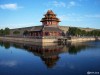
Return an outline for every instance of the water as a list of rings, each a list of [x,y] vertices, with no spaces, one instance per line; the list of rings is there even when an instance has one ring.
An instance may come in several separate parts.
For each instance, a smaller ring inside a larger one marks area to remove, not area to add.
[[[85,75],[89,74],[94,75],[99,75],[100,69],[100,41],[93,41],[95,42],[78,43],[69,43],[65,45],[58,44],[54,44],[48,43],[43,45],[39,44],[35,45],[37,44],[22,43],[4,42],[0,42],[0,75]]]

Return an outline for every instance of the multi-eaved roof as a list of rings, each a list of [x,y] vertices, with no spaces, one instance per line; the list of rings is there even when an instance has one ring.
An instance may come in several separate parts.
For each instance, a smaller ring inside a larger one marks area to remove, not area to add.
[[[41,19],[40,23],[41,22],[48,21],[55,21],[60,22],[59,18],[56,17],[56,13],[55,15],[54,12],[52,10],[48,10],[46,14],[44,15],[45,17]]]

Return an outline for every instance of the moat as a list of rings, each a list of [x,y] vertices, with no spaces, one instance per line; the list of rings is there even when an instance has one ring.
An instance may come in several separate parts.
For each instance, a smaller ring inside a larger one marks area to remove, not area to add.
[[[34,43],[36,44],[28,43],[18,43],[10,42],[4,41],[6,42],[0,41],[0,75],[87,75],[88,72],[93,72],[98,73],[95,75],[99,75],[100,69],[100,41],[95,41],[80,43],[67,43],[64,45],[63,45],[59,43],[45,43],[45,46],[41,45],[41,43]]]

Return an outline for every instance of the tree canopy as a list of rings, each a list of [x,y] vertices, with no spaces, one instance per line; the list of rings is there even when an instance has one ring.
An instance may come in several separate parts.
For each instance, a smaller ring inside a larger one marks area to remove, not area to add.
[[[100,36],[100,30],[96,30],[88,31],[82,30],[78,28],[74,27],[69,27],[68,34],[68,35],[75,36]]]
[[[20,34],[20,32],[18,31],[14,31],[13,34]]]
[[[2,36],[11,34],[10,33],[10,29],[8,28],[4,28],[6,29],[0,29],[0,35]]]

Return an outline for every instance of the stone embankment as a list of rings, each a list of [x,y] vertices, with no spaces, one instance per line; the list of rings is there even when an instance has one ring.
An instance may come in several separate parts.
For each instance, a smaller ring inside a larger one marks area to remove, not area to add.
[[[14,41],[21,42],[19,41],[28,42],[45,42],[43,43],[48,42],[57,42],[58,39],[54,38],[55,39],[46,39],[48,38],[43,39],[31,38],[26,38],[22,37],[24,38],[12,37],[0,37],[0,40],[7,41]]]
[[[0,37],[0,40],[5,41],[10,41],[23,42],[40,42],[44,43],[49,42],[47,43],[51,42],[49,43],[58,42],[58,39],[54,38],[51,39],[47,38],[38,39],[36,38],[26,38],[22,37],[24,38],[12,37]],[[80,42],[91,41],[100,40],[100,38],[90,37],[72,37],[69,39],[70,38],[63,39],[65,38],[60,39],[60,41],[65,42]]]
[[[82,42],[87,41],[95,41],[97,39],[94,37],[73,37],[69,40],[67,41],[76,42],[81,42],[84,41]]]

